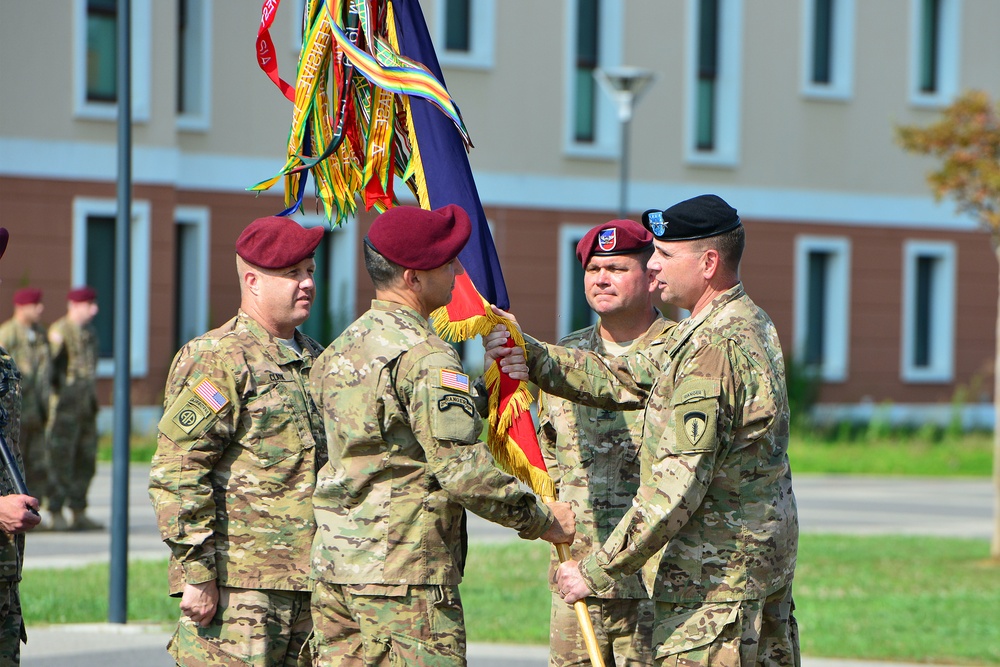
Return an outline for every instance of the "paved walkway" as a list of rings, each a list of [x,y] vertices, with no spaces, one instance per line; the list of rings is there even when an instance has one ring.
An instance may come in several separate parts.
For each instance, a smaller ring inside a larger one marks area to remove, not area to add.
[[[858,534],[917,534],[988,539],[992,535],[993,487],[989,479],[914,479],[800,475],[794,479],[803,532]],[[164,648],[170,633],[163,628],[140,625],[64,625],[29,629],[29,644],[23,648],[22,663],[23,667],[134,667],[167,667],[173,665]],[[28,535],[26,551],[26,578],[37,568],[68,566],[107,561],[111,540],[107,530],[87,533],[40,533]],[[160,541],[146,493],[148,467],[133,464],[130,470],[129,558],[166,558],[167,551]],[[546,647],[473,644],[469,648],[470,667],[544,667],[547,663]],[[110,521],[110,465],[101,464],[90,494],[92,515],[106,524]],[[470,515],[470,535],[473,540],[492,541],[516,539],[513,532]],[[885,667],[886,663],[880,663],[804,658],[804,667]]]

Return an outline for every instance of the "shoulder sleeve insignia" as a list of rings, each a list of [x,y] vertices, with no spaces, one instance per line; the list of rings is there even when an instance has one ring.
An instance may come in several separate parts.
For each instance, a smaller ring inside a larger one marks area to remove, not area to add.
[[[204,403],[216,413],[221,412],[230,402],[221,392],[212,381],[206,378],[196,385],[193,391]]]
[[[707,416],[704,412],[698,411],[691,411],[683,414],[683,425],[684,431],[691,445],[697,445],[704,435],[707,429]]]
[[[463,373],[446,369],[440,369],[440,383],[441,387],[461,391],[465,393],[470,393],[470,380],[469,376]]]
[[[453,407],[457,407],[468,414],[472,418],[476,412],[474,404],[470,397],[456,394],[445,394],[438,399],[438,409],[443,412]]]

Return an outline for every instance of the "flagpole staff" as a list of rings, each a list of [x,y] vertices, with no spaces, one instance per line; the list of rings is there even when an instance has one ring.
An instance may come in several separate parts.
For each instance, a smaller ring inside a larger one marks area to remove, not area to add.
[[[587,604],[585,600],[579,600],[572,605],[577,616],[584,642],[592,664],[596,667],[605,667],[600,651]],[[554,544],[561,564],[572,559],[568,544]],[[555,497],[547,496],[542,496],[542,500],[547,503],[556,501]]]

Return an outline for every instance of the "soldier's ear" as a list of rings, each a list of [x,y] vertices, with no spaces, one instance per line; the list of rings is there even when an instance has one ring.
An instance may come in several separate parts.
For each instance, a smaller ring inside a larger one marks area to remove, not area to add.
[[[259,282],[259,276],[257,272],[250,269],[244,271],[242,278],[244,284],[248,290],[255,294],[258,294]]]
[[[421,291],[422,287],[422,283],[420,279],[419,271],[407,268],[404,271],[402,275],[403,281],[406,286],[410,291],[417,292]]]

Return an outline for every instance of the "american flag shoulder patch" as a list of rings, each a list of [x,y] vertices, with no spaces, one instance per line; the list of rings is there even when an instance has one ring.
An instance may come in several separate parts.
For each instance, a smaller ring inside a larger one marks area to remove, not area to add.
[[[210,408],[215,412],[218,413],[228,405],[229,401],[211,381],[206,378],[201,381],[194,389],[194,393]]]
[[[442,387],[456,390],[468,393],[470,392],[470,383],[469,376],[463,373],[445,369],[440,369],[440,382]]]

